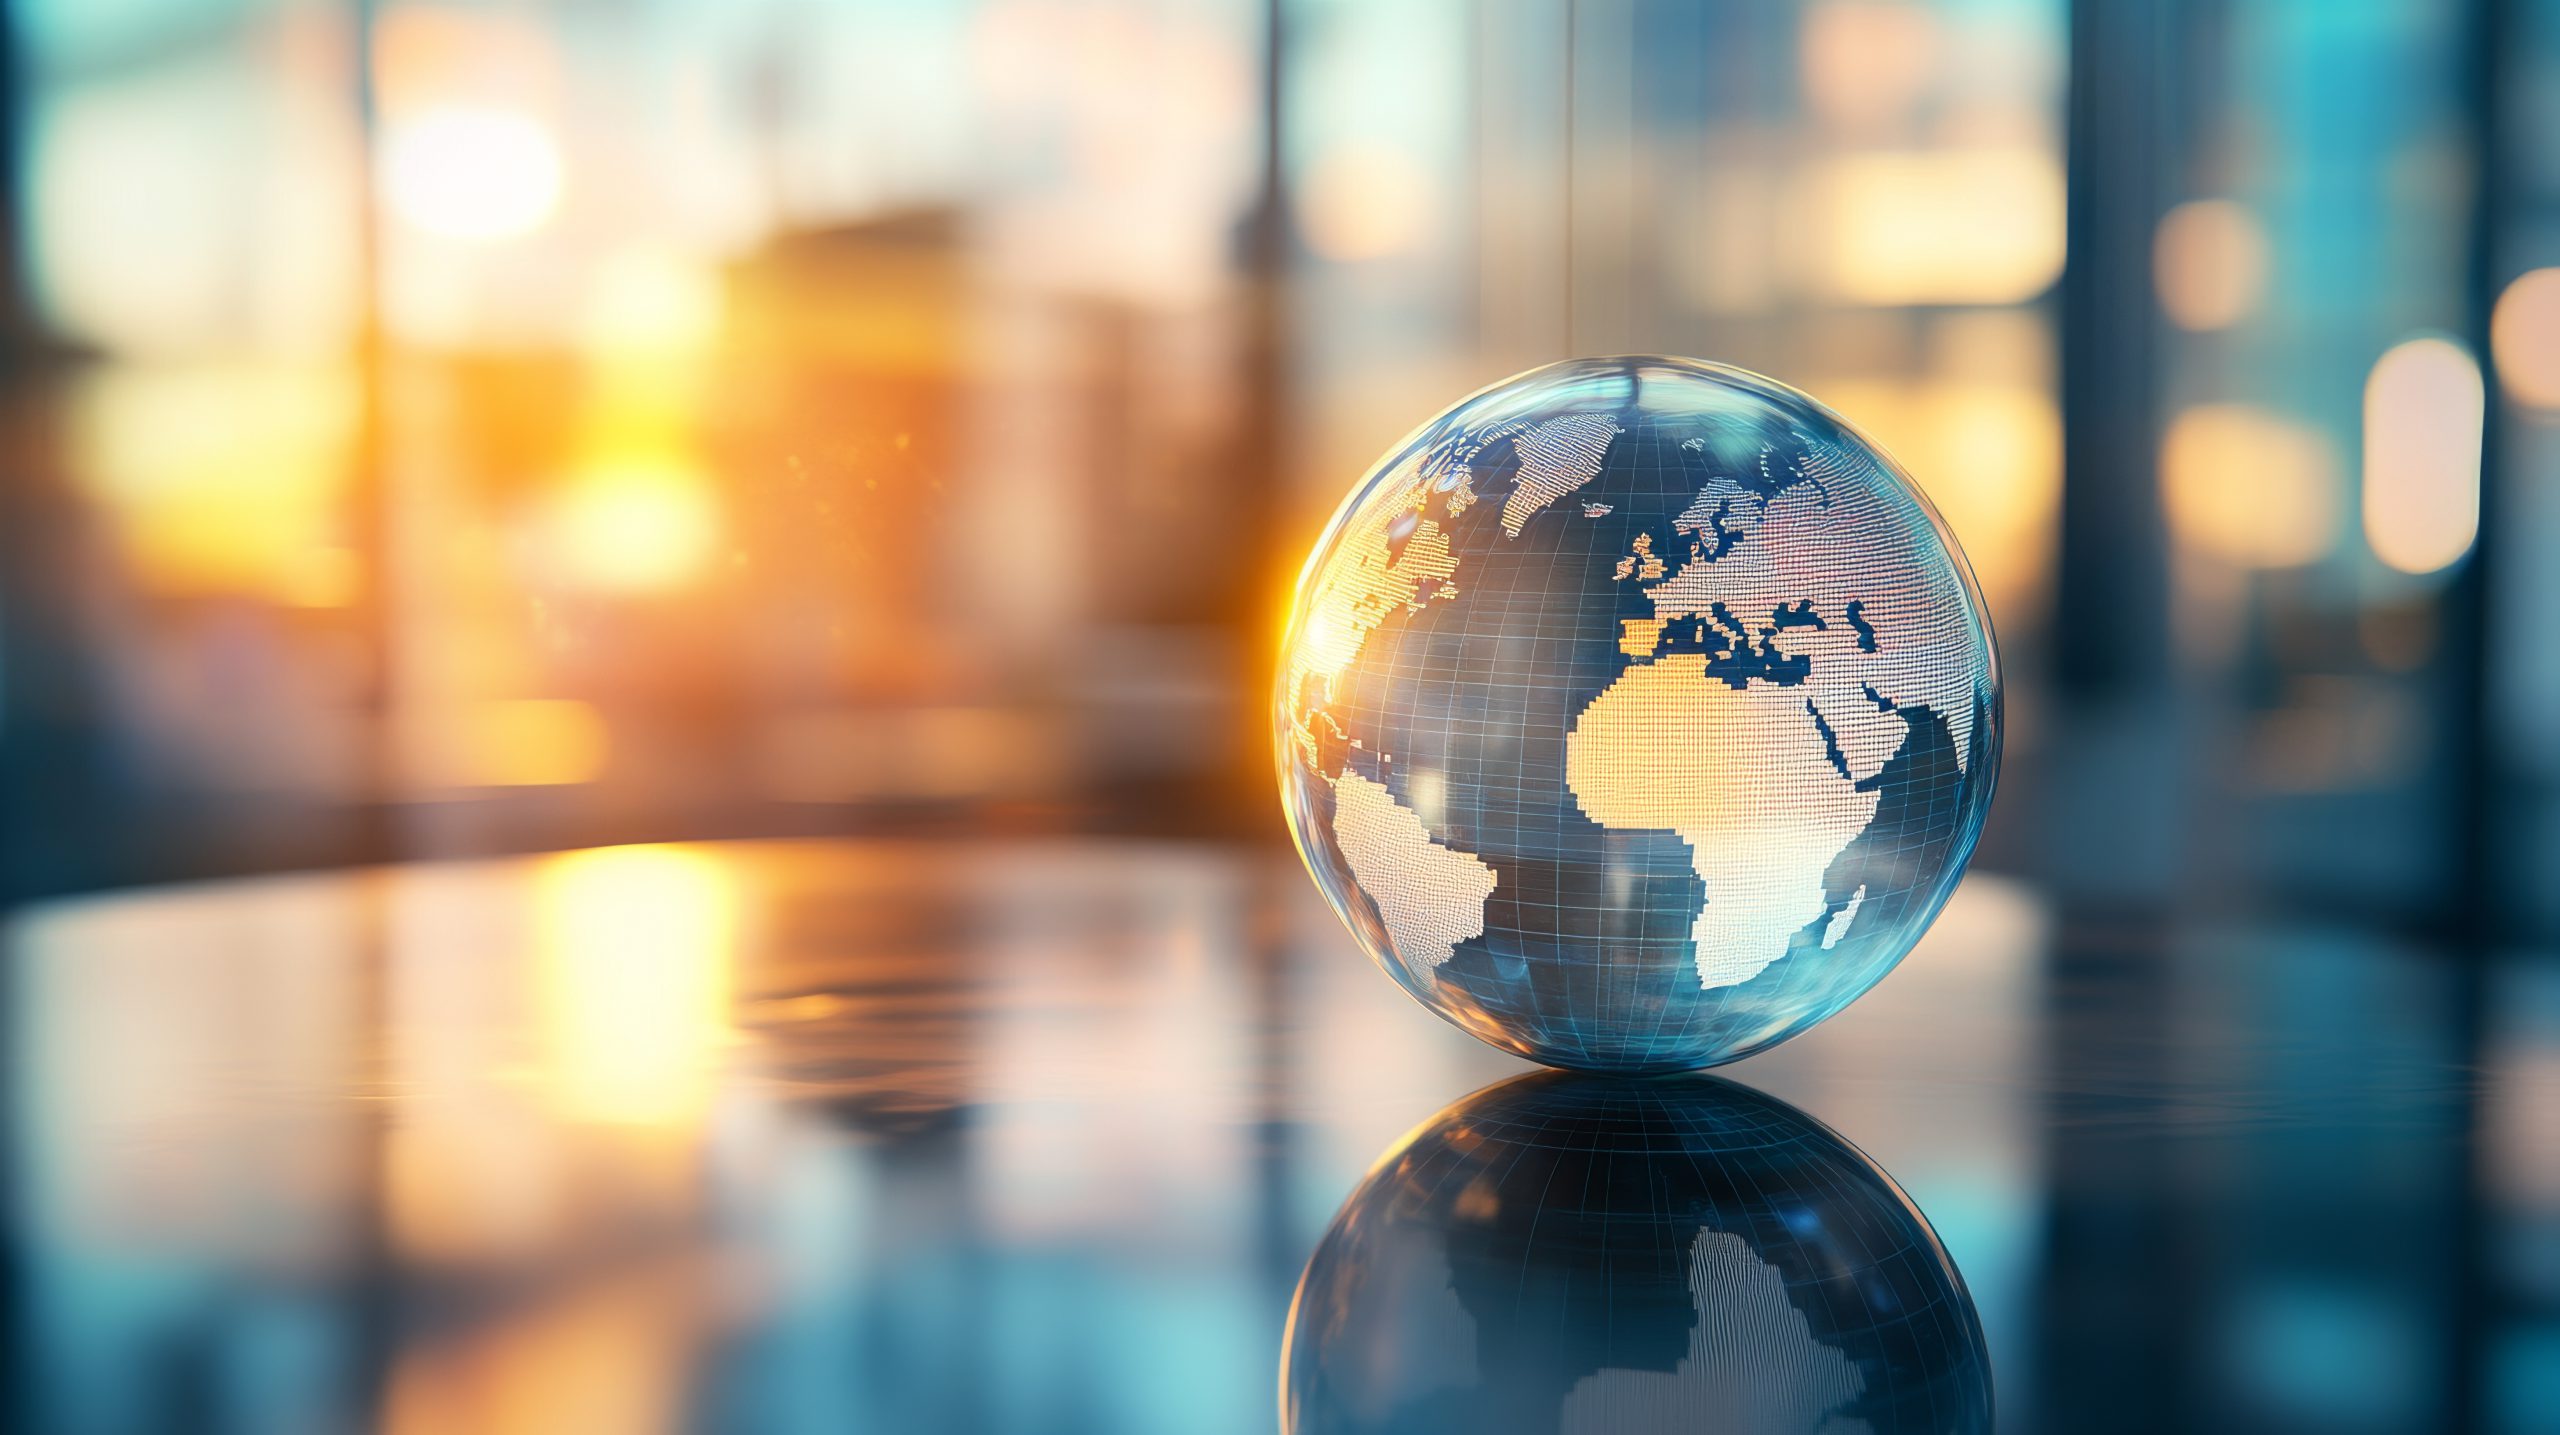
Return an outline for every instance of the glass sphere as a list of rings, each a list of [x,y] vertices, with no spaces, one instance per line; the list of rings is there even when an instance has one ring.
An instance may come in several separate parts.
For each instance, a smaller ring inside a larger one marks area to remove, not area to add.
[[[1835,1013],[1876,982],[1913,946],[1957,883],[1989,807],[1999,753],[2000,685],[1989,618],[1956,543],[1912,482],[1874,445],[1810,397],[1746,371],[1684,359],[1629,357],[1561,362],[1483,389],[1424,425],[1373,466],[1332,520],[1301,576],[1280,666],[1274,718],[1284,806],[1301,855],[1330,903],[1388,975],[1429,1008],[1493,1045],[1557,1066],[1628,1071],[1682,1070],[1730,1061],[1778,1043]]]
[[[1715,1431],[1959,1435],[1992,1429],[1992,1391],[1982,1332],[1963,1282],[1925,1220],[1883,1171],[1818,1123],[1776,1099],[1710,1076],[1677,1076],[1644,1082],[1544,1071],[1466,1097],[1388,1153],[1338,1212],[1301,1277],[1282,1355],[1282,1426],[1287,1435],[1562,1435],[1566,1432]]]

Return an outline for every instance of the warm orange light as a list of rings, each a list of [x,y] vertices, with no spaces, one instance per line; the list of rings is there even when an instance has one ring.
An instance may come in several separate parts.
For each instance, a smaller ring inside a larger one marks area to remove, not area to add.
[[[2450,566],[2470,549],[2478,531],[2485,386],[2478,365],[2466,350],[2443,338],[2417,338],[2395,345],[2376,362],[2365,385],[2363,527],[2374,554],[2390,567],[2416,575]]]
[[[549,1095],[557,1114],[569,1119],[628,1125],[682,1126],[706,1107],[717,1060],[728,1033],[735,898],[728,869],[710,855],[677,847],[603,848],[564,855],[547,865],[540,878],[543,1030]]]
[[[344,607],[355,601],[363,588],[363,564],[359,555],[343,545],[325,544],[307,548],[277,576],[278,596],[289,605],[317,609]]]
[[[600,774],[608,751],[608,733],[592,705],[574,700],[518,699],[480,704],[466,720],[473,736],[470,781],[482,785],[565,785],[592,781]]]
[[[2179,327],[2198,332],[2227,328],[2252,312],[2261,298],[2268,265],[2268,245],[2262,228],[2248,209],[2228,200],[2205,200],[2179,205],[2163,217],[2154,238],[2154,281],[2164,312]]]
[[[594,357],[605,361],[693,354],[716,341],[725,317],[725,297],[717,270],[708,262],[656,248],[634,247],[614,253],[598,265],[588,287],[581,338]]]
[[[2173,533],[2190,548],[2241,566],[2269,568],[2299,566],[2322,558],[2334,544],[2337,521],[2337,460],[2329,441],[2318,431],[2257,408],[2239,404],[2208,404],[2185,410],[2173,420],[2164,437],[2161,457],[2164,500]]]
[[[2043,293],[2059,276],[2064,256],[2064,187],[2059,165],[2043,148],[2016,146],[1842,156],[1826,162],[1811,172],[1797,217],[1817,286],[1844,300],[1871,305],[2020,303]]]
[[[1320,256],[1340,262],[1372,261],[1420,249],[1430,234],[1432,177],[1406,153],[1378,144],[1343,144],[1328,150],[1313,160],[1301,184],[1301,218],[1309,244]]]
[[[549,516],[546,550],[561,577],[578,585],[604,591],[635,593],[665,590],[695,577],[712,558],[720,530],[717,506],[707,482],[696,472],[664,459],[640,459],[606,463],[577,478],[558,495]]]
[[[676,1254],[615,1263],[592,1279],[566,1282],[542,1299],[511,1303],[504,1312],[435,1338],[402,1343],[386,1380],[378,1426],[381,1435],[553,1435],[562,1431],[671,1431],[687,1425],[686,1376],[720,1308],[700,1263]]]
[[[942,799],[1001,792],[1016,795],[1053,789],[1069,762],[1055,725],[1023,713],[963,706],[863,711],[815,710],[777,713],[766,722],[756,754],[759,785],[766,796],[793,802],[841,802],[887,798]]]
[[[526,698],[452,702],[438,705],[432,720],[421,723],[411,738],[416,780],[430,788],[560,786],[594,782],[602,773],[610,753],[609,731],[593,705],[575,700]]]
[[[2509,396],[2519,403],[2537,409],[2560,410],[2560,266],[2529,271],[2508,284],[2492,313],[2492,352],[2498,375]]]
[[[74,413],[74,473],[107,513],[121,553],[150,591],[252,593],[299,605],[331,606],[351,598],[356,577],[336,539],[357,411],[355,389],[343,373],[323,367],[233,364],[117,366],[100,371],[79,388]]]
[[[2061,437],[2059,415],[2051,393],[2042,388],[2015,382],[1951,381],[1908,384],[1848,380],[1813,384],[1814,391],[1906,466],[1949,522],[1995,607],[2012,600],[2039,580],[2051,545],[2045,540],[2059,507]]]
[[[451,105],[425,108],[390,121],[380,157],[382,195],[396,215],[422,231],[447,238],[484,241],[523,235],[539,227],[552,215],[560,195],[560,159],[551,132],[530,116],[502,108]]]

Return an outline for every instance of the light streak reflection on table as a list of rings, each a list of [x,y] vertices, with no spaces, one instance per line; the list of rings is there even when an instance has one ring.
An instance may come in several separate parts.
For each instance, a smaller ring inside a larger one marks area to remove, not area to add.
[[[1369,968],[1296,871],[1265,851],[1089,842],[1015,846],[796,842],[619,849],[252,881],[58,903],[20,916],[9,936],[17,1077],[14,1212],[25,1254],[19,1308],[28,1407],[45,1430],[1263,1431],[1289,1293],[1318,1233],[1368,1165],[1433,1112],[1521,1066],[1421,1013]],[[1726,1073],[1804,1108],[1866,1151],[1908,1191],[1941,1234],[1981,1313],[2007,1429],[2033,1426],[2061,1270],[2054,1203],[2123,1195],[2130,1171],[2164,1152],[2290,1144],[2284,1160],[2237,1164],[2188,1156],[2131,1178],[2169,1196],[2201,1187],[2247,1219],[2342,1157],[2387,1164],[2441,1145],[2461,1075],[2432,1044],[2431,978],[2374,954],[2324,1014],[2252,1009],[2251,982],[2293,991],[2283,946],[2159,940],[2141,990],[2169,974],[2168,1016],[2151,1024],[2106,986],[2056,991],[2052,917],[2023,888],[1978,874],[1900,972],[1842,1018]],[[2511,1100],[2503,1168],[2538,1170],[2554,1135]],[[2515,1043],[2515,1069],[2549,1068],[2547,1029]]]

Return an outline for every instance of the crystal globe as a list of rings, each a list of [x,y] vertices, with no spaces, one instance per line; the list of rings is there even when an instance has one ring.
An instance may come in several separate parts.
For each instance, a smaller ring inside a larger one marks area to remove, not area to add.
[[[1680,1076],[1640,1082],[1551,1071],[1518,1078],[1460,1101],[1391,1150],[1336,1215],[1301,1277],[1282,1356],[1283,1435],[1566,1435],[1570,1432],[1716,1431],[1960,1435],[1992,1429],[1993,1396],[1983,1334],[1960,1276],[1928,1224],[1884,1172],[1838,1137],[1785,1103],[1711,1076]]]
[[[1710,1066],[1768,1048],[1834,1014],[1885,975],[1913,946],[1957,883],[1990,803],[2000,747],[2000,685],[1990,622],[1949,531],[1906,475],[1847,422],[1799,391],[1735,368],[1669,357],[1560,362],[1464,398],[1385,454],[1334,516],[1301,575],[1277,676],[1276,743],[1284,805],[1300,854],[1334,909],[1388,975],[1429,1008],[1493,1045],[1557,1066],[1644,1072]]]

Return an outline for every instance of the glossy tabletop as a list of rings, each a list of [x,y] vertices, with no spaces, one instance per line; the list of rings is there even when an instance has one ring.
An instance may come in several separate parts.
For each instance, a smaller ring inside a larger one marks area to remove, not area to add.
[[[1786,1047],[1668,1092],[1483,1087],[1528,1070],[1426,1014],[1368,964],[1287,856],[1262,849],[1064,842],[1013,846],[802,842],[627,848],[118,894],[24,911],[8,926],[10,1393],[20,1428],[70,1432],[1266,1432],[1276,1427],[1440,1430],[1500,1379],[1518,1388],[1473,1429],[1974,1429],[1973,1380],[2004,1430],[2550,1430],[2560,1423],[2560,969],[2530,953],[2454,954],[2356,931],[2085,917],[1977,873],[1905,965],[1844,1014]],[[1711,1405],[1756,1380],[1748,1415]]]

